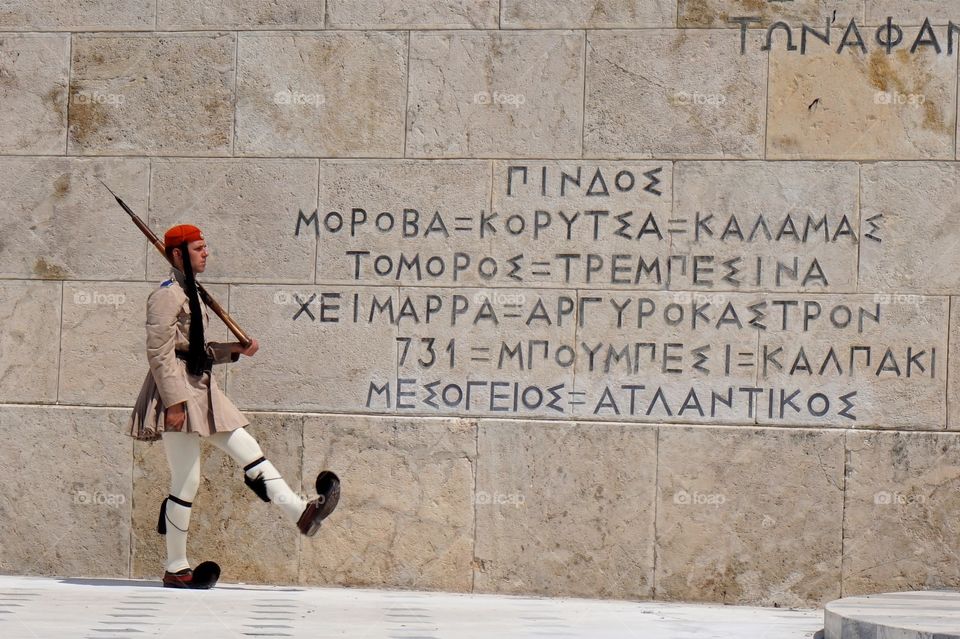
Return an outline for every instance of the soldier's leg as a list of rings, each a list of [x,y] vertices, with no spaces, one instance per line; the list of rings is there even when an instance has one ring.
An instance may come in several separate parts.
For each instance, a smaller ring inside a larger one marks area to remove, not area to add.
[[[211,443],[230,455],[244,470],[246,483],[265,501],[276,503],[291,521],[296,523],[304,512],[307,504],[303,499],[293,492],[270,461],[266,459],[257,441],[243,427],[229,432],[215,433],[208,437]]]
[[[158,532],[164,533],[166,538],[167,556],[165,570],[171,573],[190,568],[186,553],[187,532],[189,525],[192,503],[199,487],[200,473],[200,437],[195,433],[164,431],[162,437],[171,473],[171,480],[169,496],[162,504],[158,526]]]

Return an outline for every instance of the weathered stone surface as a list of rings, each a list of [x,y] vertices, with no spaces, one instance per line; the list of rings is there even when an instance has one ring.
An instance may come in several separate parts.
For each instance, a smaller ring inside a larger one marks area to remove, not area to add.
[[[673,235],[671,255],[686,255],[689,261],[687,278],[679,276],[670,288],[698,291],[728,290],[855,291],[857,284],[858,238],[860,234],[858,199],[858,167],[855,163],[799,162],[679,162],[676,167],[676,200],[673,218],[687,220],[686,232]],[[703,274],[694,274],[694,262],[703,267]]]
[[[88,404],[133,406],[147,368],[144,323],[146,298],[157,285],[144,283],[82,282],[64,282],[63,298],[59,401],[71,404]]]
[[[74,35],[69,118],[69,153],[76,154],[170,155],[229,155],[232,148],[233,114],[236,45],[235,34],[142,34],[109,35],[99,34]]]
[[[150,225],[158,234],[177,223],[193,223],[202,228],[211,253],[202,281],[313,283],[316,245],[309,236],[293,240],[292,235],[298,211],[313,212],[317,202],[317,162],[313,160],[205,160],[156,160],[152,165],[150,208]],[[150,279],[162,279],[169,270],[168,262],[157,250],[148,253]]]
[[[955,259],[960,245],[960,231],[955,222],[960,211],[960,171],[954,163],[912,162],[893,162],[862,165],[862,216],[859,287],[861,291],[872,291],[887,295],[912,295],[926,293],[960,293],[960,270]]]
[[[498,28],[499,0],[444,0],[429,2],[417,0],[327,0],[329,20],[328,28],[400,29],[405,28],[427,29],[434,28],[468,29]]]
[[[659,436],[656,595],[658,599],[752,604],[768,606],[817,606],[840,596],[841,521],[843,510],[844,433],[796,429],[700,428],[661,426]]]
[[[790,2],[769,2],[765,0],[678,0],[678,18],[680,27],[741,28],[739,23],[730,21],[734,18],[743,17],[759,18],[764,28],[776,21],[782,20],[799,27],[801,22],[817,28],[823,28],[826,19],[835,17],[834,24],[844,28],[851,18],[862,19],[864,0],[794,0]]]
[[[916,433],[897,432],[893,433],[847,433],[848,462],[844,516],[843,596],[881,592],[940,589],[955,589],[960,583],[960,523],[955,515],[960,507],[960,435],[953,433]],[[914,425],[906,421],[902,426],[909,429]]]
[[[0,571],[6,574],[33,574],[81,577],[127,577],[130,542],[132,447],[130,438],[121,432],[127,414],[119,410],[0,406],[0,438],[17,444],[0,447],[0,465],[8,470],[0,496],[0,519],[3,523],[3,542],[0,546]]]
[[[555,33],[457,32],[435,34],[415,33],[411,36],[410,77],[407,123],[406,153],[415,157],[575,157],[580,155],[583,75],[583,34],[567,31]]]
[[[67,35],[41,34],[21,35],[6,34],[0,37],[0,152],[7,154],[55,154],[64,152],[66,141],[67,111],[67,93],[70,39]],[[0,9],[0,25],[4,19]]]
[[[494,167],[492,211],[498,216],[490,222],[497,233],[490,236],[491,251],[501,266],[496,284],[539,286],[575,286],[641,289],[666,289],[666,263],[671,242],[670,223],[672,216],[673,167],[671,162],[606,162],[496,161]],[[658,264],[660,271],[644,272],[641,263],[646,267]]]
[[[337,509],[323,525],[316,539],[303,539],[300,569],[300,583],[399,587],[452,591],[470,591],[472,582],[471,565],[473,554],[474,514],[473,494],[476,463],[476,422],[461,420],[378,418],[325,415],[304,418],[303,471],[303,492],[311,492],[318,471],[332,469],[342,480],[342,495]]]
[[[23,403],[33,402],[52,403],[57,400],[57,374],[59,363],[59,346],[62,285],[56,282],[33,282],[0,280],[0,325],[4,328],[0,336],[0,402]]]
[[[391,322],[389,304],[395,319],[400,310],[396,288],[378,287],[349,288],[323,285],[292,287],[240,285],[230,287],[230,312],[248,334],[260,341],[260,349],[252,362],[232,366],[228,378],[230,393],[238,405],[246,409],[311,410],[341,412],[372,412],[365,407],[369,388],[373,398],[378,396],[371,388],[396,384],[397,329]]]
[[[502,4],[501,27],[506,28],[606,28],[629,27],[675,27],[677,0],[596,0],[592,2],[565,2],[561,0],[504,0]]]
[[[948,368],[953,366],[953,370],[960,370],[960,331],[960,298],[950,297],[950,307],[949,344],[950,346]],[[960,396],[960,376],[954,375],[948,379],[947,396],[947,428],[951,430],[960,430],[960,400],[956,399]]]
[[[155,0],[104,0],[64,2],[60,0],[6,0],[0,8],[0,31],[45,31],[49,30],[76,31],[148,30],[155,27]]]
[[[493,163],[493,207],[489,203],[490,163],[477,161],[321,161],[320,200],[317,219],[300,219],[300,241],[319,234],[317,280],[326,283],[400,284],[478,286],[565,286],[580,285],[664,289],[665,264],[659,278],[654,274],[634,277],[638,262],[666,261],[670,240],[666,230],[671,211],[672,163],[657,162],[647,164],[603,162],[501,161]],[[612,271],[614,254],[618,256],[616,275]]]
[[[223,580],[253,583],[296,584],[300,541],[300,534],[294,522],[290,521],[275,504],[262,502],[244,483],[242,466],[211,444],[209,440],[201,439],[201,483],[192,507],[187,549],[187,556],[193,566],[202,561],[213,560],[221,565]],[[156,532],[160,504],[170,491],[170,475],[163,442],[137,442],[134,446],[133,478],[134,508],[132,515],[133,548],[132,577],[158,579],[163,573],[166,551],[164,537]],[[245,428],[258,442],[265,456],[273,463],[292,490],[299,491],[302,442],[302,416],[267,414],[248,414],[251,424]]]
[[[570,411],[561,402],[553,403],[555,395],[565,400],[574,389],[574,360],[572,353],[576,347],[576,290],[540,290],[496,288],[478,289],[399,288],[400,306],[417,312],[397,313],[398,369],[396,384],[391,384],[392,404],[384,393],[374,398],[372,408],[381,412],[460,415],[468,416],[557,417]],[[556,357],[557,350],[565,346],[570,357]]]
[[[479,258],[477,248],[490,241],[480,235],[480,216],[489,213],[490,163],[483,161],[387,161],[346,160],[320,162],[320,193],[317,222],[301,222],[297,242],[308,242],[318,235],[316,281],[326,283],[359,284],[480,284],[482,280],[477,269]],[[440,255],[447,267],[442,275],[433,278],[425,269],[426,261]],[[456,252],[472,256],[473,267],[456,273],[452,266]],[[290,233],[296,231],[296,217],[289,214],[283,220],[284,246],[291,246]],[[378,276],[373,263],[382,255],[389,256],[394,266],[390,271]],[[401,255],[411,261],[418,253],[421,257],[419,277],[415,268],[400,268]],[[348,251],[369,251],[370,255],[349,255]],[[458,218],[470,216],[469,222]],[[437,213],[441,222],[435,223]]]
[[[953,159],[956,134],[956,105],[957,75],[953,58],[923,48],[912,54],[906,49],[898,49],[891,55],[872,41],[867,55],[855,48],[845,49],[841,54],[812,37],[805,56],[796,51],[787,51],[782,31],[771,55],[767,129],[767,159]],[[906,30],[904,38],[913,38],[916,30]]]
[[[236,128],[237,154],[248,155],[323,156],[402,156],[406,83],[407,35],[398,33],[372,32],[365,33],[332,32],[297,35],[275,34],[243,34],[239,41]]]
[[[865,0],[865,11],[866,25],[885,25],[887,16],[893,17],[893,24],[908,25],[921,25],[925,19],[929,19],[932,25],[947,25],[950,20],[956,22],[960,13],[960,0],[913,0],[907,3],[900,0]],[[946,34],[946,30],[938,30],[937,38]]]
[[[190,0],[157,0],[157,29],[166,30],[217,29],[274,29],[287,28],[318,29],[323,27],[324,17],[324,0],[299,1],[293,0],[204,0],[197,2]]]
[[[59,402],[77,404],[133,406],[149,368],[145,348],[145,314],[147,296],[160,284],[156,283],[64,282],[60,353]],[[212,311],[208,311],[210,318],[210,326],[205,336],[208,341],[236,341]],[[207,290],[225,306],[228,289],[225,285],[209,285]],[[225,378],[223,365],[214,369],[222,389]]]
[[[633,425],[542,422],[520,423],[482,420],[480,424],[477,462],[475,590],[479,591],[641,599],[651,598],[653,593],[656,462],[656,428]]]
[[[143,279],[146,241],[98,179],[103,180],[136,212],[145,218],[149,175],[148,162],[143,160],[40,158],[0,158],[0,248],[0,277],[59,279]],[[120,231],[111,235],[107,243],[103,236],[104,223],[114,226]]]
[[[747,321],[754,317],[748,306],[757,301],[749,295],[736,293],[694,294],[687,292],[646,292],[579,290],[577,302],[577,322],[575,392],[564,398],[560,405],[580,418],[622,421],[700,423],[746,423],[755,420],[757,409],[748,389],[756,386],[758,329]],[[733,321],[734,316],[742,318],[740,322]]]
[[[759,405],[759,422],[802,425],[886,428],[901,428],[905,422],[915,429],[943,429],[946,423],[946,374],[944,357],[947,352],[948,298],[915,296],[907,299],[877,295],[785,295],[778,298],[777,306],[767,305],[766,309],[787,309],[788,325],[767,321],[768,329],[760,334],[757,387],[776,389],[776,396]],[[788,399],[798,391],[791,404]]]
[[[765,94],[767,54],[760,51],[761,35],[754,32],[747,35],[747,51],[740,55],[737,38],[727,31],[665,30],[592,32],[588,35],[586,77],[586,111],[584,119],[584,156],[591,157],[623,156],[627,157],[758,158],[763,154],[763,101],[757,97]]]

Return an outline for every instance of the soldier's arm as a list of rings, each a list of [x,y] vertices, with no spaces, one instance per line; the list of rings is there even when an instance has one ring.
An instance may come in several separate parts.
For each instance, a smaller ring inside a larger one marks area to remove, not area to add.
[[[166,408],[187,401],[190,396],[185,377],[176,359],[175,352],[177,317],[181,304],[174,290],[167,288],[161,288],[150,294],[147,303],[146,336],[146,347],[148,362],[162,401]]]
[[[208,343],[208,348],[214,357],[214,363],[236,362],[240,355],[253,356],[258,350],[259,346],[256,339],[251,338],[250,344],[245,347],[240,342],[220,343]]]
[[[239,361],[240,353],[234,348],[240,344],[233,343],[207,342],[207,346],[208,350],[213,359],[214,364],[218,364],[235,362]]]

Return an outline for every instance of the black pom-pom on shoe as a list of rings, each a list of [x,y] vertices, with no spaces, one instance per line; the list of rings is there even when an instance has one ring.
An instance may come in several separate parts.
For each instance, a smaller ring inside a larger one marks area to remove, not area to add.
[[[319,473],[316,479],[315,487],[322,504],[321,514],[323,519],[331,514],[338,504],[340,496],[340,481],[338,476],[333,471],[325,470]]]

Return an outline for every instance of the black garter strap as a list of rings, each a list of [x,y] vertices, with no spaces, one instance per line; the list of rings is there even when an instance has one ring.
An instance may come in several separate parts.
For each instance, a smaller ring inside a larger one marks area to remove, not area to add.
[[[179,498],[173,495],[169,495],[166,499],[167,499],[184,507],[191,508],[193,503]]]
[[[263,455],[254,461],[243,467],[244,472],[248,471],[262,462],[266,461],[266,459]]]
[[[157,532],[162,535],[166,535],[166,524],[167,520],[166,511],[166,505],[167,501],[172,501],[177,504],[187,508],[192,508],[192,502],[181,499],[171,494],[162,501],[159,518],[157,526]],[[169,523],[182,532],[186,532],[186,530],[180,529],[172,521]]]

